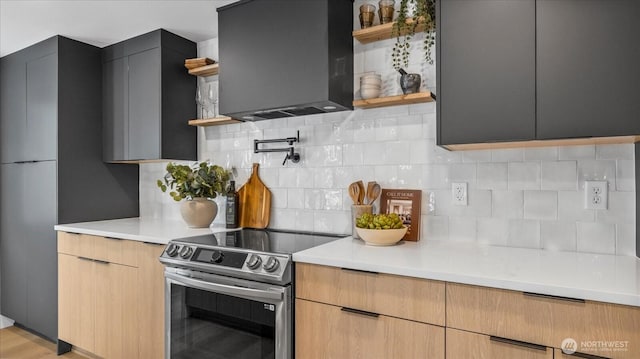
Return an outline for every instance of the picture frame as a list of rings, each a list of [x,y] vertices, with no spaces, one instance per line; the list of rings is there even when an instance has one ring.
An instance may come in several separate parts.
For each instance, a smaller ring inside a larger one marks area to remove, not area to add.
[[[397,213],[403,220],[403,222],[408,228],[407,232],[402,240],[411,241],[420,241],[420,235],[421,209],[422,190],[400,189],[382,189],[380,200],[380,214]]]

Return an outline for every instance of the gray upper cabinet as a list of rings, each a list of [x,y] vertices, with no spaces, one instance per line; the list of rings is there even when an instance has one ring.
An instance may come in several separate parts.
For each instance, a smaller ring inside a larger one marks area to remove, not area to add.
[[[537,88],[538,138],[543,139],[640,134],[640,42],[638,38],[640,31],[640,2],[633,0],[601,0],[597,1],[555,0],[537,0]]]
[[[459,144],[632,135],[640,135],[640,67],[636,64],[640,58],[640,42],[636,40],[640,30],[640,2],[629,0],[526,0],[512,1],[490,0],[440,0],[438,4],[437,112],[438,120],[438,144],[443,146]]]
[[[108,164],[102,161],[102,68],[101,49],[93,46],[59,36],[55,36],[25,49],[0,58],[0,156],[3,162],[0,166],[0,278],[1,314],[13,319],[19,324],[52,340],[57,339],[57,241],[53,226],[58,223],[68,223],[138,216],[138,167],[134,165]]]
[[[184,67],[184,59],[196,57],[196,44],[164,30],[158,30],[103,48],[103,124],[104,132],[103,159],[107,162],[171,159],[195,160],[197,144],[196,129],[187,124],[188,120],[196,117],[195,91],[196,87],[196,78],[189,75]]]
[[[443,0],[439,2],[437,70],[437,89],[438,144],[451,144],[521,140],[533,139],[535,135],[535,0],[512,1],[494,0]]]

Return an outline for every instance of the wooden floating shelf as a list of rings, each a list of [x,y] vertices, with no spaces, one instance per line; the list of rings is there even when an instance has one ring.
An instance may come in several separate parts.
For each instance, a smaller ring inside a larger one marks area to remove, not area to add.
[[[538,140],[503,142],[484,143],[444,145],[442,146],[452,151],[467,150],[509,149],[514,148],[531,148],[538,147],[561,146],[592,145],[617,144],[630,144],[640,142],[640,135],[636,136],[625,136],[603,137],[574,138],[570,139]]]
[[[395,22],[370,27],[353,31],[352,33],[353,37],[357,39],[360,43],[365,44],[377,41],[389,39],[393,37],[393,28]],[[415,31],[416,33],[424,31],[424,25],[419,23],[417,26]],[[412,19],[408,19],[405,21],[409,24],[411,24],[415,21]],[[407,31],[404,31],[400,34],[404,35]]]
[[[353,106],[355,107],[364,109],[381,107],[399,105],[413,104],[420,103],[424,103],[433,101],[430,91],[422,92],[404,95],[400,95],[367,99],[357,100],[353,100]]]
[[[217,75],[219,70],[219,64],[218,63],[199,67],[188,70],[189,74],[196,76],[201,76],[203,77]]]
[[[222,125],[238,123],[243,122],[227,116],[221,116],[219,117],[203,119],[197,119],[189,120],[188,124],[192,126],[199,126],[204,127]]]

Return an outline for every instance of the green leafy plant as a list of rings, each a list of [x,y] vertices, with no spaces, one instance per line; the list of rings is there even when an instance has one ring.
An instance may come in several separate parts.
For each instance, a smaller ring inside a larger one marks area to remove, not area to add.
[[[170,189],[169,195],[177,202],[183,199],[204,198],[215,198],[219,195],[223,195],[227,193],[228,189],[228,182],[230,178],[230,172],[219,166],[210,164],[206,162],[197,163],[191,166],[176,164],[171,162],[167,164],[165,176],[161,179],[157,180],[158,187],[164,192]]]
[[[392,52],[392,62],[394,69],[407,68],[408,66],[410,51],[410,41],[415,34],[418,27],[422,27],[425,34],[425,38],[423,44],[423,48],[426,63],[433,64],[433,60],[431,52],[431,48],[435,43],[435,0],[401,0],[397,18],[393,23],[392,34],[396,39]]]

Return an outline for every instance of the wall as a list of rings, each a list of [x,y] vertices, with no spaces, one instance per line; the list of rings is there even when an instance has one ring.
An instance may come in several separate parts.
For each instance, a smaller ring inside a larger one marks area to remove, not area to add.
[[[423,104],[354,111],[203,128],[199,128],[198,157],[233,169],[239,186],[247,180],[253,162],[260,163],[260,175],[273,194],[271,227],[275,228],[340,233],[350,233],[350,199],[347,192],[348,184],[359,179],[366,181],[376,180],[384,188],[407,188],[423,190],[421,228],[421,240],[475,241],[495,245],[569,251],[636,255],[635,176],[634,145],[608,145],[449,152],[435,146],[436,128],[435,102]],[[358,76],[367,70],[383,74],[383,91],[387,95],[400,93],[397,74],[391,67],[390,54],[394,39],[366,45],[354,44],[354,88],[359,88]],[[179,205],[155,188],[155,180],[162,177],[164,164],[142,164],[141,169],[141,216],[179,218]],[[301,143],[295,145],[302,157],[301,163],[281,165],[285,154],[253,154],[253,140],[295,136],[296,129],[300,131]],[[608,211],[583,210],[583,186],[585,180],[608,180],[610,192]],[[423,74],[423,87],[435,91],[435,68],[413,53],[408,71]],[[451,200],[451,182],[467,182],[469,187],[469,206],[454,206]],[[217,57],[217,40],[213,39],[199,44],[199,56]],[[215,222],[222,223],[224,219],[220,215]]]

